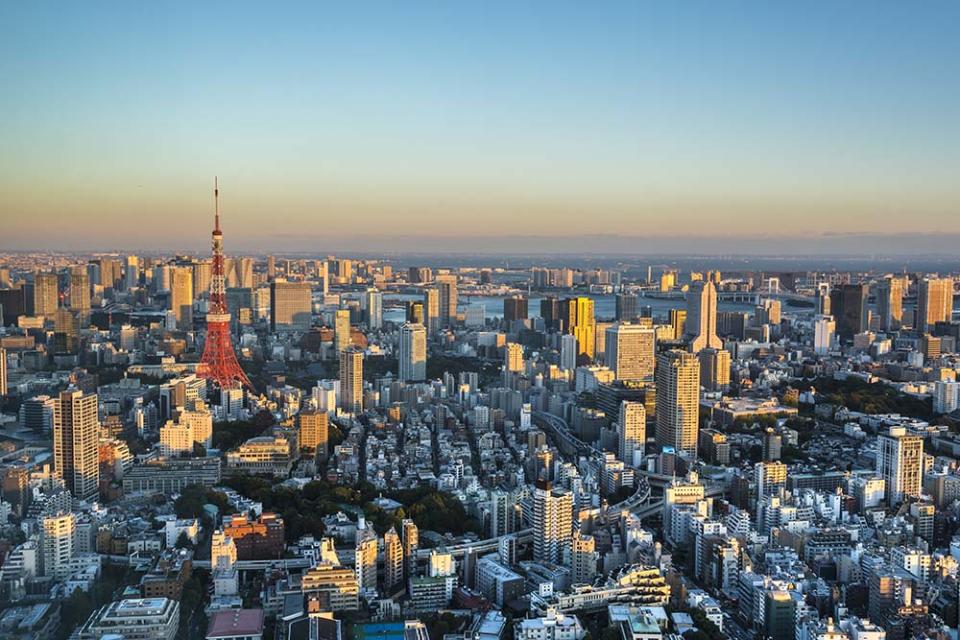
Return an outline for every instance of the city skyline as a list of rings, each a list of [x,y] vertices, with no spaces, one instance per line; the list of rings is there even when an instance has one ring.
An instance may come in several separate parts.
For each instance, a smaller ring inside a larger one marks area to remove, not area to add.
[[[380,6],[374,17],[339,8],[292,5],[280,16],[246,5],[162,8],[138,6],[6,6],[1,11],[7,26],[0,77],[18,98],[0,106],[0,127],[7,145],[0,157],[0,205],[5,225],[2,249],[196,248],[208,223],[210,175],[221,175],[230,251],[309,249],[502,252],[501,241],[539,253],[568,250],[634,252],[628,241],[669,248],[694,228],[723,251],[751,253],[783,247],[790,253],[947,253],[960,235],[957,128],[952,119],[957,101],[957,5],[931,2],[920,10],[888,4],[719,7],[703,3],[671,8],[613,3],[598,11],[565,4],[544,15],[530,7]]]

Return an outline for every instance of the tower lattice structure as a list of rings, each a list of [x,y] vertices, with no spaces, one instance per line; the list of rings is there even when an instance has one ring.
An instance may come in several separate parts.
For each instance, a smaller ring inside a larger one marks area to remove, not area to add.
[[[206,318],[207,332],[204,350],[198,372],[199,376],[216,382],[223,389],[245,386],[252,389],[252,385],[239,364],[233,347],[230,326],[230,315],[226,305],[225,276],[223,246],[223,236],[220,226],[220,217],[218,184],[215,178],[214,198],[215,202],[215,225],[212,234],[212,270],[209,306]]]

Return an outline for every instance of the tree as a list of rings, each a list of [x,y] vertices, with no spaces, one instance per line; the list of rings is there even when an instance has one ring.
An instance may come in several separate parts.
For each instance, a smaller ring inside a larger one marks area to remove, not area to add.
[[[176,541],[175,548],[180,549],[195,549],[195,544],[191,540],[185,531],[181,531]]]

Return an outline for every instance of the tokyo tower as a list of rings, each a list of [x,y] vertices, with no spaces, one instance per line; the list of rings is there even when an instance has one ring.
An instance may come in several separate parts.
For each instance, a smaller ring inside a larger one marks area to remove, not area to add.
[[[207,332],[204,350],[198,372],[199,376],[216,382],[223,389],[244,386],[253,389],[252,385],[238,362],[233,348],[230,329],[230,315],[226,306],[223,243],[223,236],[220,226],[220,218],[218,184],[215,177],[214,197],[215,201],[215,225],[212,234],[212,267],[209,308],[206,318]]]

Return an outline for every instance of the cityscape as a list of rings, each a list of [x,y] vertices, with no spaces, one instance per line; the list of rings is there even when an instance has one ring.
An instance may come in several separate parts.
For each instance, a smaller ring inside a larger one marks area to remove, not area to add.
[[[832,6],[599,4],[379,5],[364,12],[330,5],[144,6],[107,3],[0,8],[8,34],[0,74],[13,98],[0,106],[9,143],[0,159],[0,639],[21,640],[957,640],[960,605],[960,212],[958,99],[960,11],[952,4]],[[703,96],[728,96],[712,106],[681,101],[694,85]],[[640,99],[655,87],[664,105]]]

